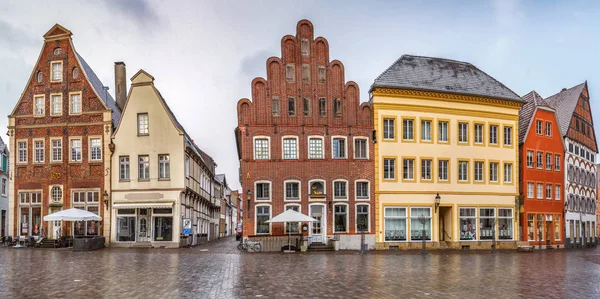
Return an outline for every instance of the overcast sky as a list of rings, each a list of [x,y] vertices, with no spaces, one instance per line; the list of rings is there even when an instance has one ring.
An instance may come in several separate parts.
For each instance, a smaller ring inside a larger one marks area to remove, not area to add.
[[[253,78],[266,76],[266,58],[281,55],[280,40],[286,34],[295,35],[297,21],[306,18],[314,24],[315,36],[324,36],[329,42],[331,60],[338,59],[345,65],[346,79],[356,81],[361,89],[361,101],[368,101],[368,88],[377,76],[403,54],[434,56],[470,62],[521,95],[533,90],[546,97],[587,80],[595,119],[599,120],[596,97],[600,96],[600,5],[591,1],[457,1],[453,5],[446,1],[327,1],[155,1],[46,1],[33,5],[28,1],[1,0],[0,9],[0,115],[9,115],[23,90],[43,44],[43,34],[57,22],[72,31],[75,48],[87,61],[105,85],[114,93],[113,62],[125,61],[129,78],[141,68],[155,76],[155,84],[194,141],[218,162],[217,172],[226,174],[232,189],[239,188],[237,156],[233,131],[237,124],[236,104],[239,99],[251,96],[250,82]],[[7,142],[6,129],[0,129],[2,138]],[[6,128],[7,118],[2,117],[0,127]]]

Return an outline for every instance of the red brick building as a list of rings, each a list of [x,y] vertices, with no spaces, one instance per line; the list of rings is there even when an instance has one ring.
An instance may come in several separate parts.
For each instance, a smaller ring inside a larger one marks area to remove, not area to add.
[[[520,188],[523,198],[523,203],[520,218],[522,230],[521,235],[521,241],[527,241],[532,245],[546,245],[559,246],[564,244],[564,220],[563,216],[564,200],[564,143],[555,110],[536,92],[532,91],[522,98],[527,102],[522,107],[519,114],[520,156],[520,172],[521,184]]]
[[[339,238],[340,249],[359,249],[361,242],[359,231],[365,230],[367,243],[374,247],[374,219],[373,113],[372,104],[360,102],[359,86],[354,82],[346,82],[344,76],[344,65],[338,60],[330,61],[328,41],[322,37],[314,37],[312,24],[305,19],[297,23],[296,36],[286,35],[281,39],[282,57],[271,57],[266,61],[267,79],[256,78],[251,82],[252,100],[242,98],[238,103],[238,126],[235,131],[240,163],[240,179],[246,198],[244,204],[243,237],[282,236],[288,232],[297,237],[302,228],[299,224],[266,223],[267,220],[290,208],[321,220],[309,226],[306,232],[312,245],[327,243],[333,237]]]
[[[67,235],[108,235],[110,218],[105,216],[104,194],[110,194],[110,136],[120,116],[120,110],[91,68],[75,50],[70,31],[57,24],[44,35],[44,43],[38,59],[22,94],[9,118],[8,133],[10,137],[10,163],[9,234],[13,236],[36,236],[52,238]],[[100,215],[105,220],[98,222],[58,222],[51,223],[43,221],[43,216],[72,207],[83,209]]]

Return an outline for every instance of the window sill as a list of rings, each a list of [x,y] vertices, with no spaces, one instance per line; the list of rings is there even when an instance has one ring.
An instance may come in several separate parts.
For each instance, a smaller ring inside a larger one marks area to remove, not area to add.
[[[57,160],[59,161],[51,161],[48,163],[53,164],[62,164],[63,161],[61,160]]]
[[[68,115],[71,116],[78,116],[83,114],[80,112],[77,113],[71,112],[70,111]]]
[[[170,181],[170,178],[159,178],[158,181]]]
[[[139,134],[138,132],[137,136],[140,137],[149,136],[149,134]]]
[[[43,161],[39,162],[33,162],[32,164],[35,166],[42,166],[46,163]]]
[[[366,201],[366,202],[370,201],[370,198],[356,198],[355,201]]]
[[[130,182],[130,179],[119,179],[119,182]]]
[[[151,180],[149,179],[138,179],[138,182],[148,182]]]
[[[333,201],[348,201],[348,198],[336,198],[334,197]]]
[[[82,164],[82,161],[75,161],[71,160],[70,162],[69,160],[69,163],[74,164]]]
[[[91,160],[87,162],[89,162],[89,164],[101,164],[104,162],[101,160]]]

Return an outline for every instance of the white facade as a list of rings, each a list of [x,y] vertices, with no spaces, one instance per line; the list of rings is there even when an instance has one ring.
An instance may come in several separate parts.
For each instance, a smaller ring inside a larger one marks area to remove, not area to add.
[[[8,225],[9,205],[8,201],[9,195],[9,179],[8,175],[9,171],[9,154],[8,149],[0,137],[0,204],[0,237],[3,237],[9,235],[8,230]]]

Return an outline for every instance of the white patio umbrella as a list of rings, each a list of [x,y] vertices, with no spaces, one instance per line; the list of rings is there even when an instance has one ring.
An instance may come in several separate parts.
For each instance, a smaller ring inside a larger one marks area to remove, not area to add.
[[[290,209],[289,209],[265,222],[270,223],[295,222],[319,222],[319,220],[313,218],[303,214]],[[288,250],[285,252],[290,252],[290,244],[291,232],[289,232],[288,237]]]
[[[61,211],[48,215],[44,216],[44,221],[87,221],[85,220],[101,221],[102,217],[90,212],[80,209],[74,208]]]

